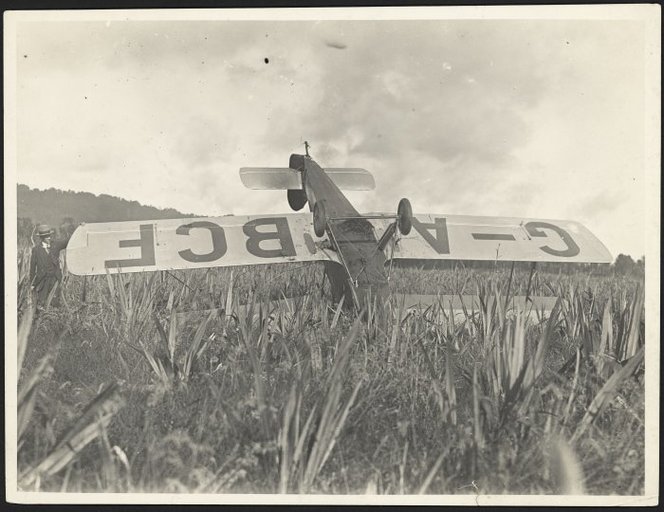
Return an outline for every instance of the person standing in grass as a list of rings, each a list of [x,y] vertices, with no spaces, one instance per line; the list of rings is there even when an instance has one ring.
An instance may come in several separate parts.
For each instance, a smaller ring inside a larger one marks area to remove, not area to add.
[[[53,240],[53,236],[54,230],[45,224],[40,224],[37,228],[37,233],[38,240],[32,249],[30,265],[30,277],[31,287],[34,291],[36,295],[38,309],[46,306],[49,296],[54,289],[59,286],[62,280],[62,271],[60,267],[59,255],[61,250],[65,249],[69,241],[69,237],[61,240]]]

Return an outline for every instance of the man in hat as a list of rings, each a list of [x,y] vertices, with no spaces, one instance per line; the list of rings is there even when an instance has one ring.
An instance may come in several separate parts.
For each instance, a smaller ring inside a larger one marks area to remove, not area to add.
[[[53,240],[53,231],[47,224],[40,224],[37,228],[37,233],[38,239],[32,250],[31,256],[30,271],[31,284],[37,296],[37,306],[44,307],[52,290],[56,288],[62,281],[62,272],[60,267],[59,254],[67,245],[69,238],[62,240]]]

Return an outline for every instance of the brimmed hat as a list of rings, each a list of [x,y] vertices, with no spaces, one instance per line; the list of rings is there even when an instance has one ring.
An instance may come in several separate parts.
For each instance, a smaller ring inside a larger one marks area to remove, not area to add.
[[[53,231],[47,224],[40,224],[37,228],[37,233],[38,235],[43,237],[44,236],[52,235]]]

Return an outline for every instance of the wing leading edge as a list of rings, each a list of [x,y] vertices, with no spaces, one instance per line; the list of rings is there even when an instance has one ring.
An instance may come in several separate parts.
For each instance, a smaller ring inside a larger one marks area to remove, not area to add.
[[[86,224],[79,227],[71,237],[66,252],[67,269],[74,275],[94,275],[120,272],[124,273],[167,270],[315,261],[338,261],[336,254],[319,247],[314,238],[311,212],[293,214],[253,216],[229,216],[206,218],[169,219],[153,221],[138,221]]]
[[[613,260],[605,246],[586,228],[577,222],[562,220],[526,219],[522,218],[416,214],[413,218],[413,228],[407,237],[400,234],[392,252],[389,244],[385,251],[388,259],[401,260],[434,260],[438,259],[555,262],[609,263]],[[372,222],[378,231],[383,232],[390,220],[379,219]]]

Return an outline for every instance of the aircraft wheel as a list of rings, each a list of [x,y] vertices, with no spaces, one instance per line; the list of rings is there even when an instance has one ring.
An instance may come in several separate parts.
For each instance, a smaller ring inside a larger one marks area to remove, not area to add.
[[[314,231],[317,237],[323,237],[325,234],[327,223],[327,218],[326,214],[324,201],[320,200],[315,203],[313,213],[313,219]]]
[[[398,218],[397,222],[400,233],[407,236],[410,232],[412,227],[412,208],[410,203],[408,199],[402,198],[398,204],[397,217]]]

